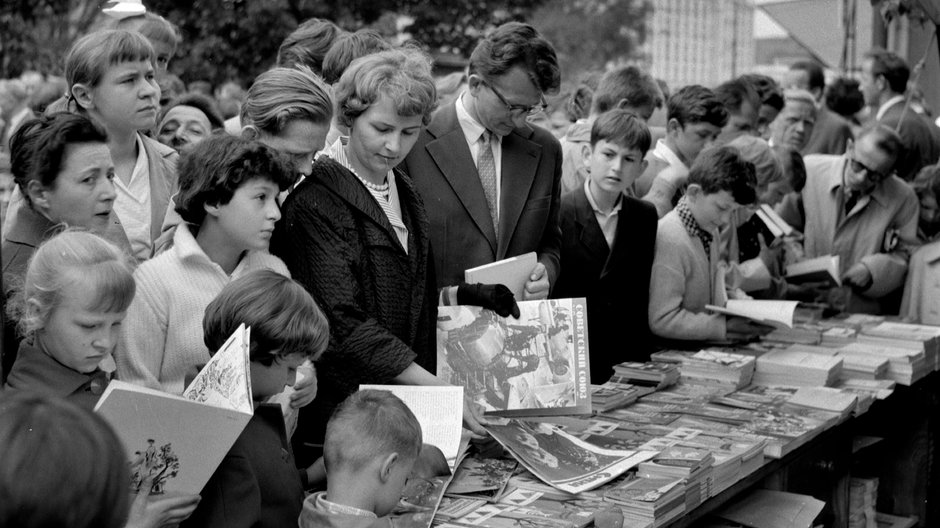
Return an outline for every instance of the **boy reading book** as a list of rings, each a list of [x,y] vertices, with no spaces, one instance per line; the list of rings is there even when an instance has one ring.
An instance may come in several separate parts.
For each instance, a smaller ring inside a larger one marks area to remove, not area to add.
[[[422,432],[416,417],[400,399],[386,391],[362,390],[351,395],[335,411],[327,424],[324,448],[324,461],[327,474],[327,490],[310,496],[305,500],[299,522],[300,528],[307,528],[391,526],[387,519],[376,520],[389,514],[398,502],[405,483],[412,471],[422,447]]]
[[[264,270],[250,273],[228,284],[206,309],[203,325],[205,343],[209,350],[218,350],[242,322],[250,328],[249,364],[252,398],[255,403],[254,415],[202,491],[202,501],[183,527],[279,527],[295,525],[301,511],[309,470],[296,469],[280,405],[261,403],[294,382],[297,368],[307,359],[315,360],[327,346],[329,335],[326,317],[306,290],[296,282],[273,271]]]
[[[900,315],[916,323],[940,325],[940,248],[940,205],[940,164],[924,167],[914,179],[913,185],[920,203],[920,211],[918,223],[918,239],[924,244],[912,254],[903,292]]]
[[[561,251],[562,270],[553,293],[558,298],[587,297],[589,340],[591,348],[591,380],[605,380],[610,377],[614,365],[623,361],[646,361],[649,356],[649,329],[646,315],[658,213],[652,204],[624,195],[649,164],[644,158],[651,144],[651,136],[647,125],[634,114],[622,109],[614,109],[599,116],[592,125],[590,143],[582,147],[582,158],[589,175],[582,186],[561,198],[560,223],[564,234]],[[630,347],[625,346],[628,335]]]
[[[768,329],[742,318],[706,313],[705,304],[724,306],[726,300],[723,270],[719,264],[718,229],[728,224],[732,210],[755,200],[755,170],[753,164],[743,160],[737,150],[731,147],[722,147],[701,153],[690,171],[688,189],[676,208],[659,221],[654,259],[650,282],[649,324],[654,334],[667,339],[694,340],[722,340],[752,337]]]

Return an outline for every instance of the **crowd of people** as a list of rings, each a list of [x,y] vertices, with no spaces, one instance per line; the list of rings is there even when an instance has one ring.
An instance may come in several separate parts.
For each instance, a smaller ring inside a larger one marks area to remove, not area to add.
[[[586,296],[592,380],[603,381],[619,361],[644,360],[663,343],[748,340],[768,331],[762,324],[705,310],[733,298],[797,299],[851,312],[897,314],[917,322],[940,325],[940,240],[940,132],[921,105],[909,105],[909,67],[898,55],[877,48],[866,55],[858,83],[843,78],[827,86],[821,65],[798,61],[781,80],[749,73],[716,86],[670,87],[635,65],[586,77],[570,94],[558,95],[563,77],[552,45],[527,23],[507,22],[479,40],[464,72],[435,78],[430,57],[416,46],[395,46],[370,29],[348,33],[327,20],[308,19],[283,41],[274,65],[242,92],[235,86],[186,88],[166,70],[181,39],[175,25],[149,12],[79,37],[66,56],[57,99],[23,79],[0,81],[0,150],[13,180],[1,230],[5,312],[0,413],[0,497],[0,526],[140,526],[370,526],[391,511],[409,474],[437,466],[409,409],[387,392],[356,390],[362,384],[444,385],[436,374],[437,306],[480,305],[506,317],[519,314],[517,301]],[[112,378],[177,395],[241,322],[251,326],[250,372],[256,413],[200,496],[128,499],[129,476],[120,444],[105,422],[89,412]],[[538,257],[519,300],[505,285],[465,283],[463,270],[531,252]],[[839,256],[841,283],[788,284],[786,265],[829,255]],[[778,238],[762,219],[769,207],[802,235]],[[466,403],[463,423],[478,439],[487,436],[479,409]],[[270,403],[289,387],[288,407]],[[299,413],[296,432],[284,425]]]

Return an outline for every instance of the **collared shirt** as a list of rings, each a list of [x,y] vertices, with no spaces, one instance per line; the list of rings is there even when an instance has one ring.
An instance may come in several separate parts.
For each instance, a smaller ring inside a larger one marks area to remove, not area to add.
[[[375,518],[379,517],[373,512],[350,506],[332,502],[326,499],[326,492],[316,494],[315,503],[316,507],[320,510],[330,514],[347,515],[353,515],[358,517]]]
[[[886,112],[894,105],[899,103],[903,103],[905,99],[903,95],[897,95],[884,102],[879,108],[877,112],[875,117],[876,121],[880,121],[883,117]]]
[[[389,170],[386,178],[389,188],[387,195],[368,186],[363,183],[363,187],[371,194],[385,214],[405,252],[408,253],[408,230],[402,219],[400,200],[395,177],[393,171]],[[345,146],[348,142],[348,136],[340,136],[324,153],[343,166],[355,175],[362,181],[350,163],[345,151]]]
[[[706,256],[710,258],[710,249],[713,238],[712,234],[701,228],[695,219],[689,207],[687,196],[680,199],[675,208],[682,223],[691,237],[697,237],[702,241]]]
[[[129,181],[125,183],[121,178],[114,178],[116,197],[113,208],[121,222],[130,244],[132,255],[141,260],[150,258],[152,245],[151,234],[151,197],[149,176],[148,157],[141,139],[138,133],[136,140],[136,144],[138,152],[137,160]]]
[[[457,98],[455,106],[458,122],[468,144],[475,167],[478,165],[480,146],[480,138],[487,129],[471,116],[468,112],[463,102],[464,97],[468,96],[466,91]],[[500,209],[501,183],[501,174],[502,138],[494,133],[491,142],[496,171],[496,199],[497,209]],[[497,217],[499,217],[499,211],[497,211]]]
[[[670,149],[666,144],[664,139],[658,139],[656,145],[651,154],[652,155],[669,164],[670,166],[683,169],[687,171],[689,169],[683,161],[679,158],[677,154]]]
[[[603,233],[609,247],[612,247],[616,232],[619,215],[622,204],[622,195],[618,197],[611,211],[607,213],[603,212],[599,207],[590,189],[590,179],[586,179],[584,185],[584,189],[587,199],[595,214],[595,217]]]

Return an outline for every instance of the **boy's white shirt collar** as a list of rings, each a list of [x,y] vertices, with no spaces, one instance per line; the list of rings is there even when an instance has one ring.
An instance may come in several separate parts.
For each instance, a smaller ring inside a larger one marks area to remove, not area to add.
[[[663,139],[658,139],[655,147],[651,154],[666,162],[671,166],[673,166],[688,170],[688,168],[684,162],[679,158],[677,154],[668,147]]]

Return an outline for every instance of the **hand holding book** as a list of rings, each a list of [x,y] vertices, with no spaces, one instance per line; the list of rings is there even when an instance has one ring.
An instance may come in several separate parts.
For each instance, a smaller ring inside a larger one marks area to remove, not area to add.
[[[774,327],[759,323],[751,319],[730,315],[725,317],[726,333],[727,339],[737,341],[746,341],[755,339],[772,331]]]
[[[457,295],[457,301],[459,305],[466,305],[479,306],[493,311],[502,317],[507,317],[511,315],[515,318],[519,318],[520,312],[512,291],[506,286],[502,284],[483,284],[479,283],[471,284],[464,283],[458,286]]]

